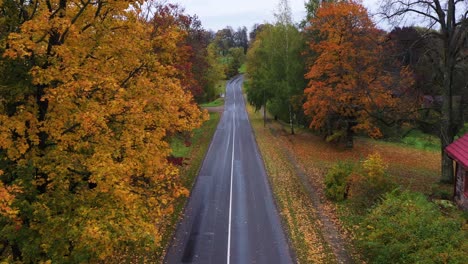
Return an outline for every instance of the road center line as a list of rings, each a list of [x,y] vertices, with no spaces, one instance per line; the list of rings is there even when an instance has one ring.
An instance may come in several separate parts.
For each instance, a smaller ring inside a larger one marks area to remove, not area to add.
[[[232,198],[233,180],[234,164],[235,144],[235,91],[233,87],[234,95],[234,103],[233,120],[233,127],[232,150],[231,167],[230,184],[230,188],[229,209],[229,214],[228,231],[228,235],[227,254],[227,264],[230,264],[230,253],[231,233],[231,229],[232,209]]]

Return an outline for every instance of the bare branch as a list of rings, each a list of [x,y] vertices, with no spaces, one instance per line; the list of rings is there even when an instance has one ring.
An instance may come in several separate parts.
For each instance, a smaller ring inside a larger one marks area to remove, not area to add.
[[[418,0],[403,0],[395,1],[385,0],[381,6],[381,10],[380,15],[389,20],[394,20],[398,17],[403,17],[408,14],[412,13],[425,18],[435,21],[440,24],[445,24],[445,13],[440,4],[440,1],[436,0],[432,1]]]

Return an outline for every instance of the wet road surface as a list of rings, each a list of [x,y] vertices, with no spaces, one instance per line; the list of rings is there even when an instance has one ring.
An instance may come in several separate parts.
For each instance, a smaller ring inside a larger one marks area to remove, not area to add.
[[[226,99],[224,112],[216,131],[185,210],[184,218],[178,226],[174,240],[166,255],[165,264],[188,263],[219,264],[226,263],[240,264],[257,263],[264,264],[285,263],[293,263],[289,249],[273,199],[265,171],[245,109],[245,102],[241,92],[243,77],[238,76],[228,82],[226,89]]]

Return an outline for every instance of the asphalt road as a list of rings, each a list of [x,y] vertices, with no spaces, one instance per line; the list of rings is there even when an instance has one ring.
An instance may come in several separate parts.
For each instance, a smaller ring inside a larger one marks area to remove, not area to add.
[[[272,264],[277,263],[293,263],[292,259],[274,202],[265,171],[252,131],[245,108],[245,102],[241,92],[243,77],[239,76],[227,82],[225,109],[210,146],[184,213],[184,219],[179,223],[174,240],[166,255],[165,263],[199,263],[208,264],[237,263],[241,264],[256,263]]]

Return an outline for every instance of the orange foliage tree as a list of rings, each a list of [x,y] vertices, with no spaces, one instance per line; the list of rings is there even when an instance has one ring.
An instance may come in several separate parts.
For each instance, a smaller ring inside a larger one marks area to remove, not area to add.
[[[50,260],[55,263],[82,263],[105,259],[123,248],[137,248],[154,249],[161,239],[164,216],[171,213],[174,199],[188,193],[179,183],[177,168],[168,163],[166,158],[171,152],[166,136],[179,132],[188,131],[199,126],[206,117],[193,102],[193,96],[182,87],[177,67],[180,62],[173,51],[185,33],[179,28],[165,28],[163,32],[157,31],[147,21],[143,12],[149,3],[142,1],[113,1],[34,0],[16,2],[24,16],[18,28],[9,33],[3,56],[8,60],[26,65],[30,82],[27,87],[0,87],[0,180],[0,239],[2,244],[0,254],[28,263],[37,263]]]
[[[305,76],[309,81],[308,85],[304,92],[307,98],[304,107],[305,113],[312,118],[310,126],[316,129],[328,129],[329,139],[341,136],[346,137],[347,147],[353,147],[353,135],[355,131],[364,131],[373,137],[379,137],[383,134],[377,125],[378,119],[382,119],[382,113],[394,111],[399,103],[398,92],[411,84],[410,72],[405,67],[396,73],[390,73],[384,67],[385,61],[382,57],[382,47],[379,43],[383,40],[383,35],[375,26],[369,17],[365,8],[357,2],[351,1],[333,3],[322,3],[315,16],[311,21],[311,25],[307,30],[315,33],[316,39],[310,41],[310,49],[316,57],[314,62]]]
[[[177,41],[175,46],[170,47],[170,53],[174,54],[172,61],[178,71],[183,88],[191,92],[195,99],[201,100],[206,89],[206,73],[209,69],[207,48],[210,41],[210,33],[204,30],[199,19],[196,15],[192,16],[185,14],[183,8],[176,4],[167,4],[159,3],[154,7],[155,13],[151,20],[153,31],[151,36],[161,39],[168,37],[167,33],[176,30],[182,33]]]

